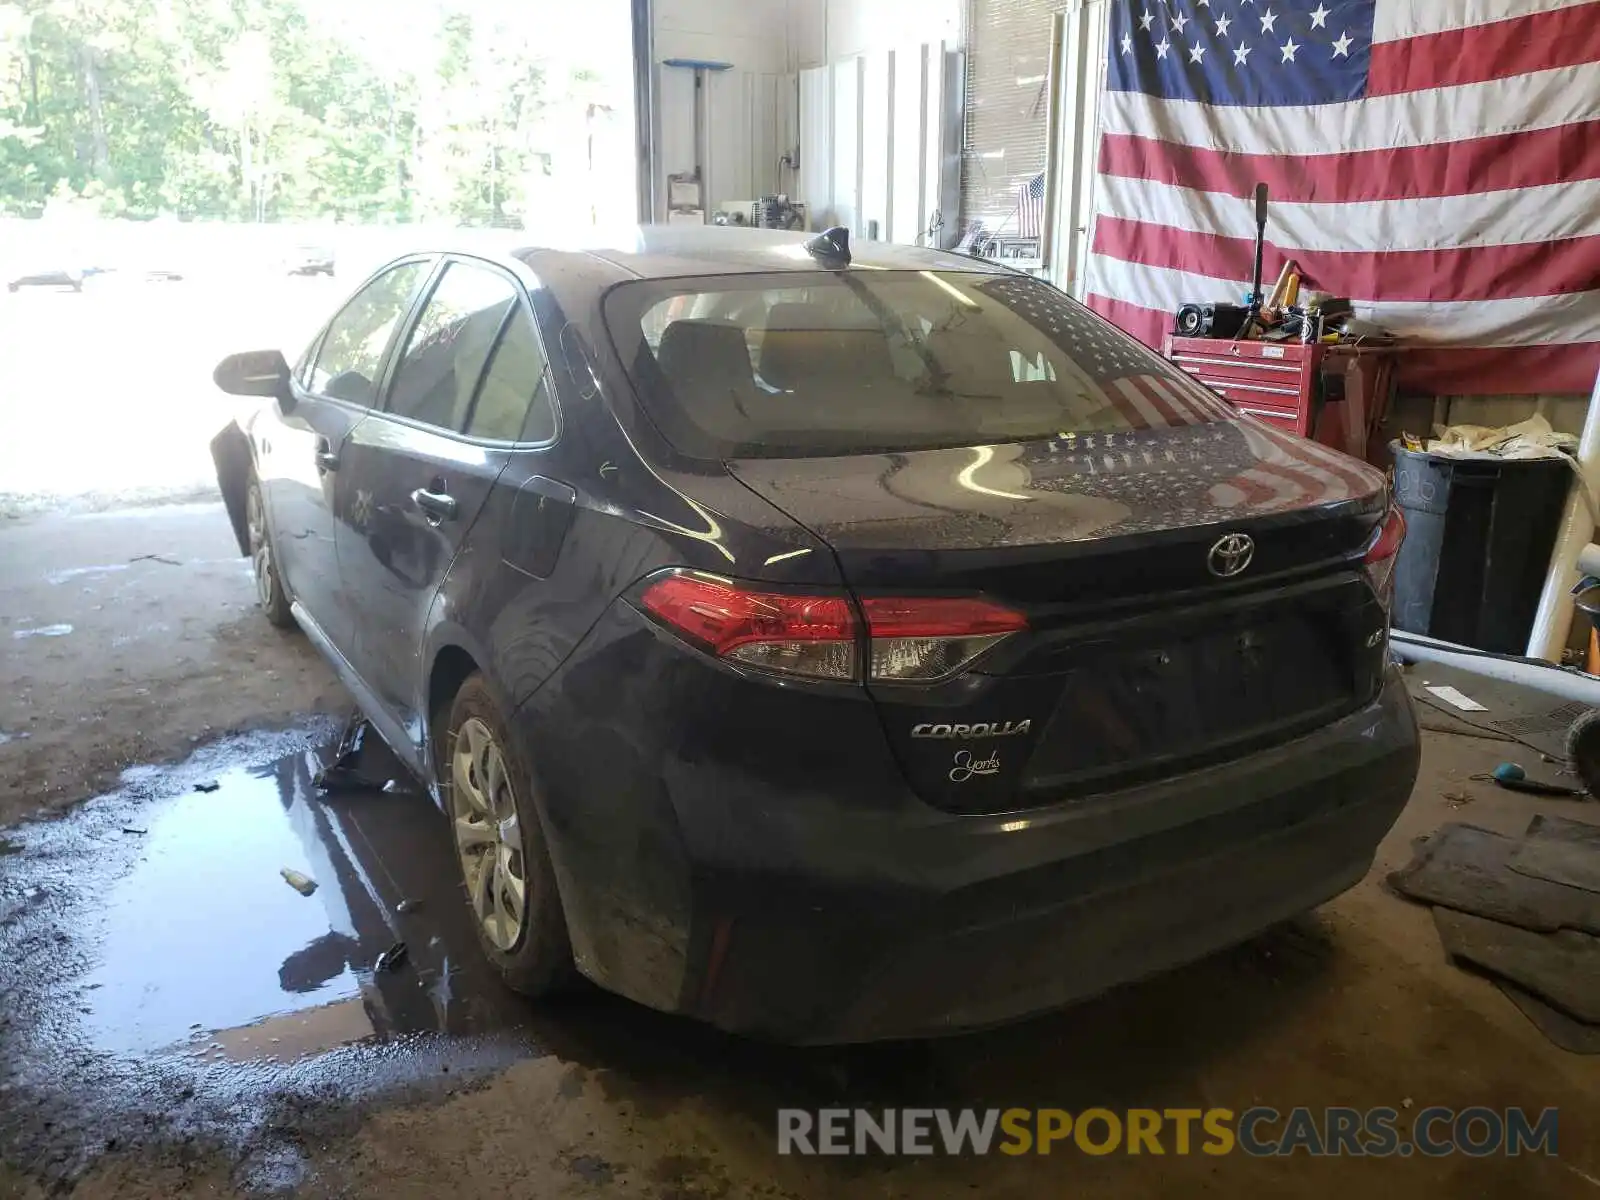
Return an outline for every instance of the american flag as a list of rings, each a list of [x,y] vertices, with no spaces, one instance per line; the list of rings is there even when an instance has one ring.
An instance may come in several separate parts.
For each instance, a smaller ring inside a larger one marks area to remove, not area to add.
[[[1025,238],[1038,238],[1042,236],[1045,186],[1043,172],[1018,187],[1018,204],[1017,208],[1018,236]]]
[[[1308,286],[1353,299],[1358,315],[1388,328],[1412,348],[1401,358],[1404,381],[1440,395],[1588,391],[1600,366],[1600,0],[1113,0],[1094,231],[1086,281],[1089,305],[1148,343],[1157,345],[1181,302],[1238,300],[1251,278],[1254,184],[1265,181],[1271,192],[1264,271],[1268,286],[1288,256],[1300,263]]]

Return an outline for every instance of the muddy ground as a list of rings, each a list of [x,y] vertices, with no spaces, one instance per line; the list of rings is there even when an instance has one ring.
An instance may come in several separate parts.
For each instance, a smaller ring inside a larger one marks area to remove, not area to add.
[[[0,828],[30,814],[74,803],[111,786],[125,767],[168,760],[226,732],[282,725],[293,717],[349,704],[344,692],[302,636],[265,626],[256,610],[249,572],[219,501],[0,520],[0,784]]]
[[[1469,778],[1507,756],[1503,744],[1431,731],[1416,795],[1361,886],[1311,917],[1205,961],[1022,1026],[941,1041],[840,1050],[792,1050],[743,1041],[588,990],[536,1008],[504,992],[478,957],[438,811],[376,754],[369,768],[398,787],[322,796],[312,784],[348,702],[302,639],[274,631],[251,612],[251,585],[218,506],[31,519],[0,526],[0,732],[0,977],[0,1196],[170,1197],[530,1197],[1122,1197],[1218,1195],[1600,1196],[1600,1059],[1558,1051],[1490,984],[1444,963],[1430,916],[1387,892],[1381,876],[1408,859],[1412,838],[1458,818],[1519,832],[1535,810],[1595,818],[1582,804],[1506,794]],[[1015,1159],[796,1158],[774,1152],[777,1108],[851,1106],[1247,1107],[1489,1105],[1561,1108],[1558,1156],[1341,1159],[1056,1154]],[[378,956],[402,940],[409,952],[395,971],[377,970]],[[318,882],[308,897],[283,882],[286,867]]]

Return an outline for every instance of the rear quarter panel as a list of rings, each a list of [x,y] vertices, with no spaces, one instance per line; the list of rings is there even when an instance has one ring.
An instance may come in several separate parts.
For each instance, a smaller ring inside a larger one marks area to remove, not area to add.
[[[666,566],[685,566],[727,575],[839,586],[838,566],[824,544],[731,476],[722,465],[678,459],[639,410],[600,324],[600,291],[574,286],[561,296],[544,282],[554,274],[541,265],[539,282],[528,278],[560,416],[560,435],[549,448],[534,452],[518,480],[534,472],[573,491],[570,517],[548,569],[507,561],[506,547],[529,541],[514,524],[515,488],[509,468],[493,492],[433,603],[421,660],[420,693],[425,696],[433,664],[445,646],[467,649],[512,711],[540,688],[619,595],[640,578]]]

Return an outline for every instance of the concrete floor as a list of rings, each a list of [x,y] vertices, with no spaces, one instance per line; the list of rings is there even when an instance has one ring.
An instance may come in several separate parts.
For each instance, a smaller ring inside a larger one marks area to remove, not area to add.
[[[26,815],[70,804],[111,786],[125,767],[168,759],[224,732],[280,724],[293,717],[350,701],[303,637],[271,629],[258,616],[248,562],[240,554],[220,502],[0,520],[0,779],[0,828]]]
[[[502,991],[476,958],[438,813],[415,791],[319,797],[307,783],[315,752],[334,736],[346,699],[301,638],[275,632],[251,612],[252,590],[218,505],[32,519],[0,526],[0,829],[0,888],[0,1198],[221,1196],[548,1197],[1235,1196],[1250,1190],[1299,1196],[1600,1196],[1600,1061],[1556,1050],[1489,984],[1444,963],[1429,914],[1388,894],[1380,879],[1408,858],[1412,839],[1454,819],[1519,833],[1533,811],[1588,816],[1583,805],[1501,793],[1467,778],[1505,757],[1504,745],[1430,732],[1417,791],[1364,883],[1310,918],[1197,964],[1022,1026],[931,1043],[805,1052],[746,1043],[591,991],[536,1009]],[[1385,1160],[1056,1154],[1018,1159],[798,1159],[774,1153],[776,1108],[847,1106],[1231,1107],[1488,1105],[1561,1108],[1559,1156]],[[413,951],[400,971],[372,973],[375,955],[398,937]],[[318,892],[302,898],[276,876],[287,865],[316,877]]]

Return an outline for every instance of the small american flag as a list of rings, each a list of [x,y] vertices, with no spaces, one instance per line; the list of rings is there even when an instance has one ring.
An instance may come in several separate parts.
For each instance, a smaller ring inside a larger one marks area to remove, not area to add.
[[[1250,195],[1259,180],[1271,188],[1264,278],[1274,279],[1287,257],[1300,263],[1307,285],[1354,300],[1358,315],[1387,327],[1411,347],[1401,360],[1405,382],[1445,395],[1589,390],[1600,362],[1600,0],[1112,0],[1095,221],[1086,281],[1089,305],[1148,343],[1157,344],[1181,302],[1238,299],[1250,277],[1254,223]]]
[[[1043,172],[1018,187],[1018,203],[1017,210],[1018,236],[1025,238],[1041,238],[1043,229],[1045,182]]]

